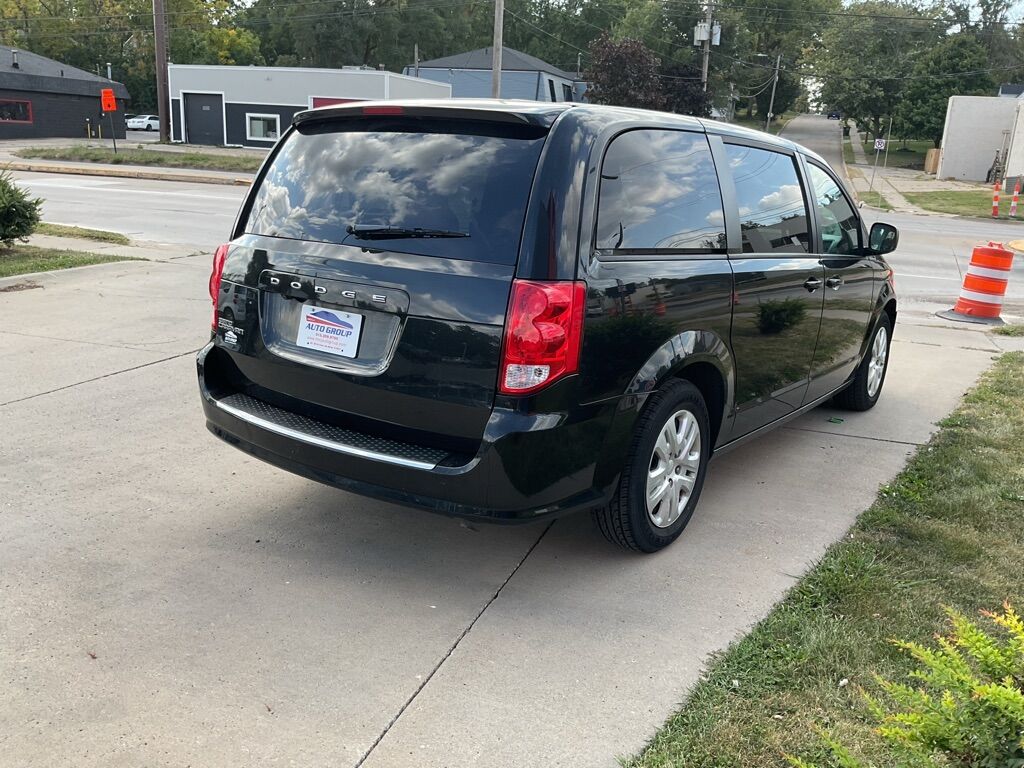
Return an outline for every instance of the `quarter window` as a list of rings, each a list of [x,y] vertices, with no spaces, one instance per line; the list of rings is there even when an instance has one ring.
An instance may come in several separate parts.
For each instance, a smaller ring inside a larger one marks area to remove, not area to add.
[[[835,180],[821,168],[809,163],[808,167],[816,204],[821,222],[823,252],[830,254],[856,254],[860,252],[860,229],[857,215]]]
[[[27,101],[0,100],[0,122],[17,122],[32,123],[32,115],[31,102]]]
[[[597,229],[597,248],[602,249],[675,250],[690,251],[724,250],[726,245],[723,206],[718,180],[707,139],[703,134],[666,130],[636,130],[621,135],[613,140],[605,156],[602,168]]]
[[[725,145],[733,176],[739,210],[742,238],[742,250],[746,253],[809,253],[808,212],[793,157],[776,152],[739,145]]]
[[[275,141],[279,138],[280,132],[280,116],[267,114],[247,114],[247,140],[262,140]]]

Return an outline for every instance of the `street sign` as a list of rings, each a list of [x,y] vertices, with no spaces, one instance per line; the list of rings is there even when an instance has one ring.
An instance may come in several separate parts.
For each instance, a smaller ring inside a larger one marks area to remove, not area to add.
[[[886,140],[877,138],[874,141],[874,149],[878,151],[883,151],[886,147]]]
[[[101,90],[101,107],[103,112],[117,112],[117,104],[113,89],[107,88]]]

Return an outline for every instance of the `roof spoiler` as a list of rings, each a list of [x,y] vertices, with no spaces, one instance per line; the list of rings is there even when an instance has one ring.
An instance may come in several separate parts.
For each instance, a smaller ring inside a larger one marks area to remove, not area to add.
[[[455,102],[450,105],[379,102],[354,102],[301,111],[294,116],[292,123],[296,126],[309,123],[337,119],[351,119],[378,118],[384,116],[405,116],[454,120],[468,120],[526,126],[551,127],[553,115],[541,113],[524,113],[509,109],[484,108],[461,105]]]

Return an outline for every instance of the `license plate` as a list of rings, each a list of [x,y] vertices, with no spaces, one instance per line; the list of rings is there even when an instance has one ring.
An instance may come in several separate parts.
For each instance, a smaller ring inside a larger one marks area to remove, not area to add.
[[[311,349],[348,358],[357,357],[361,327],[363,319],[362,315],[322,307],[303,305],[300,317],[296,341],[297,346]]]

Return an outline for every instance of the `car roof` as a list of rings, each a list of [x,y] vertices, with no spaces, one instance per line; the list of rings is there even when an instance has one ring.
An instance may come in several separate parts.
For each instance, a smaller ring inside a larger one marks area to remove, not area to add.
[[[543,102],[528,100],[485,99],[407,99],[380,101],[360,101],[326,106],[302,111],[295,114],[293,124],[298,125],[307,122],[335,118],[362,117],[369,108],[374,115],[394,114],[386,110],[400,110],[404,114],[426,117],[454,117],[536,125],[550,127],[562,114],[569,113],[579,119],[590,117],[609,123],[618,122],[652,123],[652,127],[664,127],[674,125],[691,130],[701,130],[709,134],[751,140],[791,151],[798,151],[827,165],[826,161],[809,149],[782,137],[737,125],[710,119],[643,109],[573,102]]]

